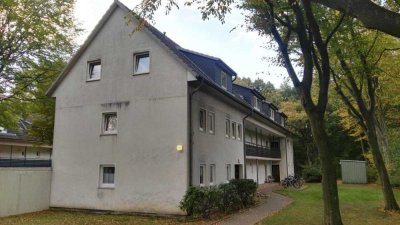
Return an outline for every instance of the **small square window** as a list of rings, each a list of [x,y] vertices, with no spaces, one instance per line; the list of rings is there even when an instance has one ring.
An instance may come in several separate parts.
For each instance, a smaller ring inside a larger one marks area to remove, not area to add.
[[[145,52],[143,53],[139,53],[134,55],[134,74],[142,74],[149,73],[150,71],[150,59],[149,52]]]
[[[204,109],[200,109],[199,114],[199,130],[203,132],[207,131],[206,130],[206,110]]]
[[[232,122],[232,126],[231,133],[232,136],[231,137],[232,139],[236,139],[236,128],[237,130],[236,126],[236,122]]]
[[[86,78],[90,81],[95,80],[100,80],[101,74],[101,62],[100,60],[96,60],[88,63],[88,78]]]
[[[226,119],[226,126],[225,137],[229,138],[230,136],[230,120],[228,119]]]
[[[103,133],[106,134],[116,134],[117,132],[117,124],[118,120],[117,117],[117,113],[115,112],[111,112],[113,113],[104,113],[103,116]]]
[[[209,131],[210,134],[214,134],[215,132],[215,114],[213,112],[209,112],[208,115]]]
[[[227,89],[228,75],[223,71],[221,71],[221,87],[225,89]]]
[[[200,181],[200,186],[204,186],[205,182],[204,183],[205,179],[205,166],[203,163],[201,166],[200,164],[200,169],[199,173],[200,171],[200,175],[199,179],[200,177],[199,183]]]
[[[215,164],[211,164],[210,167],[210,180],[209,184],[212,185],[214,184],[215,180],[215,173],[216,175],[215,170]]]
[[[100,165],[100,187],[103,188],[113,188],[115,185],[115,166],[111,165]]]

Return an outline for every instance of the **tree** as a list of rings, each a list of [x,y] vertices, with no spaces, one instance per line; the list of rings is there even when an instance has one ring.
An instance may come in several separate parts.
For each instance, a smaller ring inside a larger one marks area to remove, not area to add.
[[[399,207],[394,196],[389,177],[382,153],[387,154],[383,146],[388,146],[387,139],[386,123],[384,118],[383,113],[380,109],[380,100],[378,95],[379,83],[379,75],[383,70],[379,66],[379,62],[382,58],[382,54],[390,48],[390,43],[381,34],[374,32],[369,32],[357,25],[357,23],[349,19],[345,19],[341,34],[334,37],[330,49],[333,63],[337,65],[331,67],[335,84],[337,93],[342,99],[347,108],[350,115],[355,119],[367,138],[380,179],[384,196],[386,210],[399,210]],[[400,44],[396,40],[394,44]]]
[[[40,58],[51,58],[69,55],[73,49],[73,39],[79,30],[75,27],[73,15],[74,0],[51,1],[45,0],[2,0],[0,3],[0,97],[0,101],[11,98],[21,92],[15,88],[17,80],[20,84],[25,83],[21,86],[22,90],[31,83],[41,78],[33,76],[20,76],[20,71],[27,69]]]

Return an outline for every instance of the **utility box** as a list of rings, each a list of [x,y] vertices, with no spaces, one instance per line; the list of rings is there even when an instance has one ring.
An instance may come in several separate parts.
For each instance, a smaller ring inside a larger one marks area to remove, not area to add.
[[[366,184],[367,182],[367,162],[365,161],[349,160],[340,160],[341,169],[342,177],[342,183],[351,184]]]

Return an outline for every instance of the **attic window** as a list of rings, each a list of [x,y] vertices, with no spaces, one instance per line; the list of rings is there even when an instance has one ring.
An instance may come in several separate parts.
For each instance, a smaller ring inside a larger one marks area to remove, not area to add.
[[[261,102],[262,101],[255,96],[253,96],[253,107],[258,110],[260,110]]]
[[[101,74],[101,61],[99,60],[94,61],[88,62],[88,81],[99,80],[100,80]]]
[[[150,72],[150,59],[149,52],[144,52],[140,53],[134,54],[134,74],[145,74]]]
[[[273,109],[270,109],[270,117],[273,121],[275,117],[274,115],[275,113]]]
[[[227,74],[223,71],[221,71],[221,87],[225,89],[227,89],[227,85],[228,81]]]

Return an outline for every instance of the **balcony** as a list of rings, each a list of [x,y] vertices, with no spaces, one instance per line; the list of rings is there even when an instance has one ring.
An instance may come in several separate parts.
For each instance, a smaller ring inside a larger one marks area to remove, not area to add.
[[[267,158],[275,158],[280,159],[281,157],[280,149],[278,148],[268,148],[264,146],[259,146],[255,144],[247,142],[245,144],[246,156],[260,157]]]
[[[51,159],[43,159],[45,160],[39,159],[31,159],[27,158],[23,159],[19,159],[11,158],[13,159],[7,158],[0,158],[0,167],[50,167],[52,166],[52,162]]]

